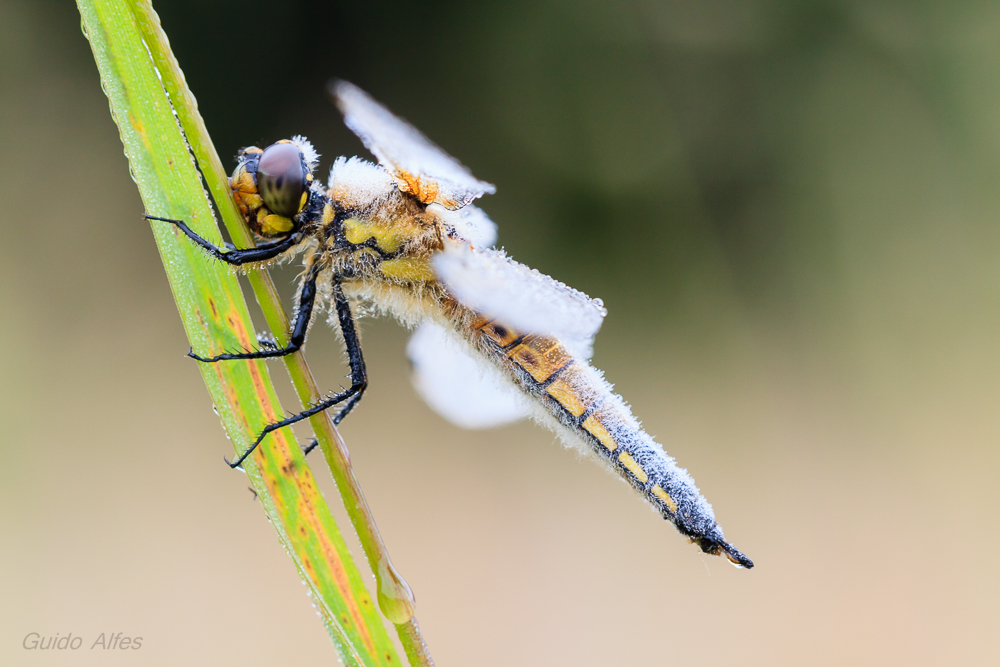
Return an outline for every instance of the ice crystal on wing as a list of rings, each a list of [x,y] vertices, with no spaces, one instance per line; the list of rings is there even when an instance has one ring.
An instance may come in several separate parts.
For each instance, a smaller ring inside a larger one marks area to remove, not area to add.
[[[413,384],[426,403],[440,415],[457,425],[466,428],[490,428],[520,420],[530,414],[527,398],[494,367],[472,356],[467,348],[452,334],[436,323],[428,321],[420,325],[412,336],[407,346],[407,353],[414,367]]]
[[[410,124],[399,118],[360,89],[344,80],[331,84],[331,90],[344,117],[345,123],[398,182],[407,180],[406,175],[426,183],[437,184],[436,202],[452,209],[461,208],[482,195],[495,193],[495,187],[474,177],[469,170],[428,139]]]
[[[436,214],[449,230],[454,230],[459,236],[468,241],[476,248],[489,248],[495,243],[497,236],[497,226],[481,209],[473,205],[469,205],[456,211],[449,210],[437,204],[432,204],[427,209]]]
[[[434,257],[434,267],[439,278],[454,296],[465,305],[522,333],[534,333],[556,337],[573,353],[588,360],[592,354],[592,343],[606,313],[602,303],[550,277],[509,258],[501,251],[489,249],[479,250],[453,242]]]

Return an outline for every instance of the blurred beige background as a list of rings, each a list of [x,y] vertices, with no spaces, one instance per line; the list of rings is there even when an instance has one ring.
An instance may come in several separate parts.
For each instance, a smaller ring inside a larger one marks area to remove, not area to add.
[[[594,357],[657,439],[695,476],[731,540],[758,563],[749,573],[697,552],[610,475],[529,424],[480,433],[454,429],[430,412],[409,388],[404,331],[390,321],[362,321],[372,388],[343,429],[359,476],[396,564],[418,595],[418,617],[438,665],[597,665],[713,663],[747,665],[980,665],[1000,662],[999,486],[1000,386],[1000,6],[984,2],[807,1],[427,3],[235,3],[156,3],[223,156],[244,145],[304,131],[327,157],[363,152],[324,97],[323,82],[334,75],[354,80],[499,187],[483,205],[501,227],[500,241],[514,256],[604,300],[610,312]],[[0,663],[6,665],[333,664],[336,656],[287,557],[242,478],[221,462],[230,450],[188,348],[72,4],[0,0],[0,349]],[[95,637],[102,632],[144,637],[140,651],[29,652],[20,647],[27,632]],[[317,326],[307,352],[328,387],[344,374],[333,334]],[[290,292],[296,269],[288,266],[276,279]],[[336,491],[315,459],[316,471],[334,505]]]

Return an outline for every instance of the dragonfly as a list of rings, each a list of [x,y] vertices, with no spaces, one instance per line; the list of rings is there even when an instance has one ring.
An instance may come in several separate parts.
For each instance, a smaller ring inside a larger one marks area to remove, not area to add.
[[[643,430],[625,402],[590,363],[593,341],[607,312],[602,302],[516,261],[494,247],[498,228],[473,201],[496,190],[355,85],[337,80],[329,87],[346,123],[378,161],[378,165],[358,157],[335,159],[325,188],[315,177],[319,155],[301,135],[261,148],[253,146],[241,150],[230,183],[237,205],[260,244],[252,248],[217,247],[199,236],[182,221],[146,216],[172,225],[214,258],[233,266],[254,265],[301,253],[304,267],[287,344],[282,347],[263,336],[257,349],[211,355],[188,354],[203,363],[282,357],[302,348],[315,313],[326,306],[341,331],[350,369],[350,386],[329,394],[303,411],[266,425],[248,449],[228,464],[237,468],[270,433],[337,406],[334,423],[340,423],[361,400],[369,383],[354,313],[359,305],[393,316],[415,330],[406,348],[414,369],[414,386],[432,409],[458,425],[471,428],[496,426],[528,417],[553,430],[565,444],[581,449],[617,474],[669,522],[707,554],[722,555],[738,567],[751,568],[754,562],[726,541],[711,507],[688,474]]]

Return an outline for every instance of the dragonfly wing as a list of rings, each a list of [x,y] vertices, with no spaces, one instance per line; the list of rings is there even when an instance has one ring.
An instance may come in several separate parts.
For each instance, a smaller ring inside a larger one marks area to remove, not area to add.
[[[401,191],[410,193],[426,204],[437,203],[451,210],[462,208],[478,197],[495,192],[495,187],[474,177],[468,169],[441,149],[408,123],[397,117],[359,88],[345,81],[336,81],[331,84],[331,91],[348,127],[357,135],[393,178]]]
[[[529,411],[527,399],[493,367],[473,357],[448,330],[433,322],[425,322],[416,329],[406,348],[414,370],[412,381],[419,394],[438,414],[459,426],[472,429],[494,427],[517,421],[527,416]]]
[[[432,205],[427,208],[434,212],[444,224],[450,236],[453,232],[476,248],[489,248],[495,243],[497,236],[497,226],[486,214],[483,210],[473,205],[469,205],[461,209],[452,211],[436,205]]]
[[[460,302],[478,312],[495,319],[521,333],[535,333],[557,338],[573,353],[585,359],[591,358],[593,340],[607,312],[602,303],[550,277],[509,258],[502,251],[490,249],[479,250],[460,243],[449,243],[443,251],[434,256],[434,267],[438,278]]]

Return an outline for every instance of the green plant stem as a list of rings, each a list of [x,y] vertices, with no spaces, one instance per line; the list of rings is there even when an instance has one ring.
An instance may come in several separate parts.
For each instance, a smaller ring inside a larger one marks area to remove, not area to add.
[[[78,5],[132,172],[149,214],[184,220],[201,235],[216,244],[221,240],[201,180],[138,26],[151,18],[151,9],[128,4],[125,0],[78,0]],[[310,590],[344,664],[354,666],[396,665],[399,661],[376,610],[290,430],[282,429],[255,451],[244,467],[272,524]],[[252,345],[254,331],[236,278],[221,263],[213,262],[168,225],[156,223],[152,227],[188,337],[194,349],[214,349],[236,345]],[[226,364],[199,364],[203,377],[236,451],[244,451],[261,427],[282,414],[264,363],[254,361]],[[172,98],[179,115],[198,116],[192,99]],[[230,205],[227,196],[215,197],[224,211]],[[221,165],[214,176],[206,171],[207,180],[219,182]],[[212,144],[203,140],[201,150]]]
[[[328,411],[311,418],[310,422],[335,481],[376,581],[378,603],[384,615],[396,625],[401,643],[412,664],[426,666],[433,664],[414,616],[415,602],[411,590],[392,563],[351,465],[348,450]],[[179,120],[231,237],[239,247],[253,247],[254,240],[233,200],[226,175],[195,101],[149,0],[132,0],[140,30],[175,108]],[[248,274],[249,281],[271,330],[282,345],[286,343],[290,324],[269,273],[252,269]],[[315,404],[322,396],[302,352],[282,358],[302,405]]]

